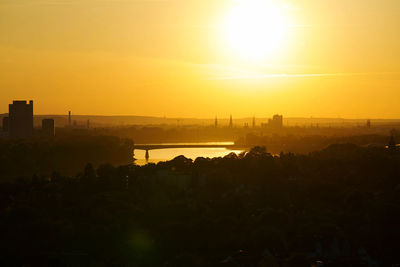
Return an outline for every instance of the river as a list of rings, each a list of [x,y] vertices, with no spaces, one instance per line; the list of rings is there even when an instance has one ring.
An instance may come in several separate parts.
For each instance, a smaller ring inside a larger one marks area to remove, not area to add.
[[[222,157],[232,152],[239,154],[244,150],[235,150],[227,148],[219,147],[212,147],[213,145],[217,146],[226,145],[233,145],[233,142],[210,142],[208,143],[167,143],[157,144],[160,145],[208,145],[211,147],[191,148],[173,148],[159,149],[149,150],[149,160],[147,161],[145,157],[145,150],[135,149],[134,152],[135,163],[139,165],[144,165],[148,163],[157,163],[161,161],[167,161],[181,155],[194,160],[198,157],[212,158],[217,157]],[[152,144],[145,144],[148,145],[154,145]]]

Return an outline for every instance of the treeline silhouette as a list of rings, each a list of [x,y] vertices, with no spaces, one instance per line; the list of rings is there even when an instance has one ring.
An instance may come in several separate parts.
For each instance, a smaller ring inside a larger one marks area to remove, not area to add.
[[[0,179],[6,179],[35,174],[39,176],[44,175],[49,176],[54,170],[65,174],[74,175],[84,167],[87,162],[91,162],[96,166],[103,163],[120,164],[128,164],[132,161],[133,153],[133,141],[126,139],[121,139],[117,137],[108,136],[70,135],[53,138],[39,138],[15,140],[10,140],[0,139]]]
[[[307,134],[306,135],[300,134],[288,134],[286,135],[280,134],[258,135],[253,133],[250,133],[234,141],[236,145],[244,147],[251,147],[259,145],[266,146],[271,153],[289,152],[306,154],[314,151],[323,149],[332,144],[347,144],[349,143],[369,147],[382,147],[389,143],[388,135],[381,134],[346,135],[338,135],[340,136],[333,135]],[[400,139],[399,134],[394,130],[394,137],[396,140]]]
[[[0,261],[5,265],[32,265],[73,266],[77,265],[154,266],[343,266],[397,266],[400,262],[398,255],[400,247],[400,156],[398,151],[381,148],[365,148],[350,144],[340,144],[304,156],[290,153],[273,156],[263,147],[255,147],[247,153],[228,155],[222,158],[198,158],[194,161],[181,156],[169,161],[144,166],[128,165],[117,167],[105,163],[96,168],[89,164],[77,175],[68,177],[54,172],[50,178],[35,176],[2,183],[0,187],[0,218],[1,236]]]

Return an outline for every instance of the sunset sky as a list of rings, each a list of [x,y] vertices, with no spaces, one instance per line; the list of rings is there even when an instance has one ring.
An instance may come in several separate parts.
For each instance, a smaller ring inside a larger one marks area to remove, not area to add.
[[[0,0],[0,113],[7,113],[8,105],[14,99],[34,99],[36,114],[64,114],[71,109],[75,114],[176,116],[180,117],[249,116],[268,116],[277,113],[292,117],[400,118],[400,0],[298,0],[294,1],[228,0]]]

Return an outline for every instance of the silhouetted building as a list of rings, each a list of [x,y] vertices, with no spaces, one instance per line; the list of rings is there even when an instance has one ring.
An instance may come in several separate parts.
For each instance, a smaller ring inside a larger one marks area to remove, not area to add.
[[[275,129],[279,129],[283,127],[283,116],[281,115],[274,115],[272,119],[269,119],[267,124],[262,124],[263,127],[266,127]]]
[[[43,119],[42,122],[42,131],[43,135],[48,136],[55,136],[55,126],[54,119]]]
[[[215,128],[219,127],[218,126],[218,120],[216,116],[215,118]]]
[[[252,126],[254,129],[256,125],[255,116],[253,116],[252,125]]]
[[[2,128],[3,132],[8,132],[9,130],[9,117],[3,117],[2,124]]]
[[[68,114],[68,126],[71,127],[71,111],[69,111]]]
[[[232,128],[233,126],[233,124],[232,115],[230,115],[229,127]]]
[[[283,116],[281,115],[274,115],[271,121],[270,122],[272,127],[277,128],[282,128],[283,126]]]
[[[33,102],[31,99],[28,104],[26,101],[13,101],[13,104],[9,104],[9,136],[12,138],[25,138],[33,136]]]

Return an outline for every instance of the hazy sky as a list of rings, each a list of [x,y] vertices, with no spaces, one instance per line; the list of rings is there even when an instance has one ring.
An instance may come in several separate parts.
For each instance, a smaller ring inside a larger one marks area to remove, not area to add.
[[[239,0],[0,0],[0,113],[7,112],[8,104],[14,99],[34,99],[36,114],[64,114],[70,109],[76,114],[143,115],[193,117],[236,116],[268,116],[279,112],[286,116],[372,118],[400,118],[400,0],[315,0],[273,1],[287,20],[285,34],[278,47],[258,60],[246,58],[237,51],[229,41],[224,27],[226,19]]]

